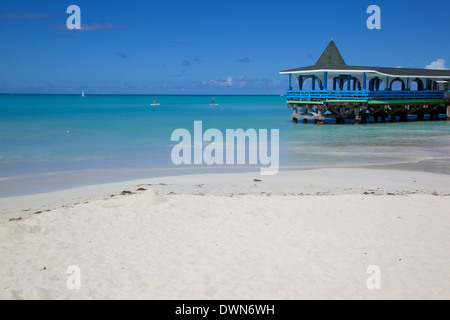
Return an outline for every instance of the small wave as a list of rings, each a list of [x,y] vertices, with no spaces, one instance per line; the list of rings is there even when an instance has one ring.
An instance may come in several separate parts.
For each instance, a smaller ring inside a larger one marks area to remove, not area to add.
[[[450,157],[429,157],[424,160],[450,160]]]

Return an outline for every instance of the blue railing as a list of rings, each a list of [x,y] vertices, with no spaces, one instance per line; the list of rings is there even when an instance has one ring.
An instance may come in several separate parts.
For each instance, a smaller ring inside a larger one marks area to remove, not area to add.
[[[316,90],[312,91],[304,90],[287,90],[287,99],[295,99],[301,101],[312,101],[335,100],[404,100],[427,99],[444,99],[444,95],[445,91],[393,91],[389,90],[375,91],[370,91],[364,90],[360,91],[332,90]]]

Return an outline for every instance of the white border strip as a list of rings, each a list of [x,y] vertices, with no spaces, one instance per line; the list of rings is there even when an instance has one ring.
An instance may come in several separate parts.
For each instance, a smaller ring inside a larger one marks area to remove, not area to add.
[[[318,70],[302,71],[295,71],[289,72],[285,71],[283,72],[279,72],[279,74],[285,75],[294,74],[301,74],[329,72],[330,73],[350,73],[348,72],[355,73],[374,73],[385,76],[391,76],[401,78],[427,78],[450,79],[450,76],[428,76],[406,75],[402,75],[388,74],[376,71],[377,70],[332,70],[316,69]]]

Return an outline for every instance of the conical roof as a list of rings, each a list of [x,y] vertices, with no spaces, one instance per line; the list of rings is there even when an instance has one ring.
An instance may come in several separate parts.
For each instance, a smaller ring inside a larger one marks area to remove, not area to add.
[[[330,65],[346,65],[346,64],[339,51],[333,40],[331,40],[327,47],[317,62],[315,66],[318,67],[324,67]]]
[[[347,65],[342,57],[333,40],[333,38],[315,65],[282,71],[279,74],[290,74],[294,73],[299,74],[310,74],[318,72],[329,71],[343,73],[347,71],[354,73],[372,72],[384,76],[420,78],[424,77],[428,77],[436,79],[450,79],[450,70],[435,70],[425,69],[403,68],[381,67],[359,66],[355,66]]]

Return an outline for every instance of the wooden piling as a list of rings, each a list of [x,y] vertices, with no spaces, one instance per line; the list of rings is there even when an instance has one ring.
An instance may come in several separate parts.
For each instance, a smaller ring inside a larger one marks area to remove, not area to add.
[[[430,112],[430,120],[436,120],[437,119],[436,116],[436,111],[434,110]]]
[[[400,115],[400,122],[406,122],[407,120],[407,115],[406,111],[403,111]]]
[[[312,120],[317,124],[323,124],[325,119],[335,119],[336,124],[345,124],[347,119],[356,124],[364,124],[368,122],[368,118],[375,123],[388,121],[393,122],[398,121],[403,122],[408,121],[408,115],[414,115],[417,121],[430,120],[439,120],[441,115],[444,114],[446,120],[450,120],[450,106],[448,102],[437,104],[425,104],[419,100],[417,103],[403,105],[398,102],[392,105],[378,104],[358,104],[353,101],[342,105],[335,103],[323,103],[323,104],[311,102],[294,101],[290,101],[289,107],[293,109],[292,118],[293,123],[298,124],[302,119],[303,123],[307,123]]]

